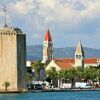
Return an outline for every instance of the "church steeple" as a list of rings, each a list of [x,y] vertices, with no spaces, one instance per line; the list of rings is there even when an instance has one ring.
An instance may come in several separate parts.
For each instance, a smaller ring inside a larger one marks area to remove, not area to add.
[[[79,55],[84,55],[84,51],[81,43],[79,40],[76,50],[76,52],[75,53]]]
[[[48,29],[45,36],[45,41],[52,41],[52,40],[49,29]]]
[[[51,35],[49,29],[48,29],[46,33],[45,38],[43,44],[43,58],[42,63],[46,64],[47,63],[52,60],[52,56],[53,52],[52,47],[53,45]]]
[[[78,66],[83,67],[84,67],[84,52],[81,42],[79,40],[79,42],[76,49],[75,54],[75,67],[80,67]]]

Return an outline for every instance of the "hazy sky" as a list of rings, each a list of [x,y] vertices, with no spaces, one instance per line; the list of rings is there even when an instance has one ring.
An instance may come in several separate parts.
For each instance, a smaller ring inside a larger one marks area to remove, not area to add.
[[[27,44],[30,45],[30,44],[33,45],[42,44],[44,39],[45,33],[49,27],[53,40],[54,46],[57,47],[64,47],[69,46],[67,47],[76,46],[80,39],[83,45],[83,46],[88,47],[96,48],[100,48],[100,0],[6,0],[7,4],[7,10],[8,8],[7,15],[7,22],[9,26],[12,26],[21,28],[23,31],[23,32],[27,34]],[[4,14],[2,10],[4,5],[4,0],[0,0],[0,26],[3,26],[4,24]]]

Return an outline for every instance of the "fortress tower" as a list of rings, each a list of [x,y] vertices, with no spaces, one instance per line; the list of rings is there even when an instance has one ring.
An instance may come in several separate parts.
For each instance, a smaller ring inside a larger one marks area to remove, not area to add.
[[[5,89],[5,87],[3,85],[5,81],[7,81],[11,84],[10,85],[8,88],[9,91],[22,91],[26,90],[26,85],[25,81],[26,73],[26,35],[22,33],[21,29],[15,28],[11,28],[6,26],[0,29],[0,91]]]
[[[84,51],[80,41],[79,42],[76,49],[75,54],[75,67],[80,67],[78,66],[83,67],[84,67]]]
[[[46,33],[44,42],[43,43],[43,58],[42,63],[46,64],[47,63],[52,60],[53,49],[52,48],[53,45],[51,35],[49,29],[48,29]]]

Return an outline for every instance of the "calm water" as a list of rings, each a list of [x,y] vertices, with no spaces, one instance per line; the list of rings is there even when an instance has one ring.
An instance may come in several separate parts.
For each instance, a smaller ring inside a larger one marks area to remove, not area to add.
[[[40,93],[29,93],[15,94],[0,94],[0,100],[100,100],[100,91],[82,91],[84,92],[80,91],[82,92],[54,92]]]

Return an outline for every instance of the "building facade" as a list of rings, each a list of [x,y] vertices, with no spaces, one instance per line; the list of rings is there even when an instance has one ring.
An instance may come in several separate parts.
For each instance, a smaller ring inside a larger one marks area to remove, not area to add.
[[[3,85],[5,81],[7,81],[11,84],[10,85],[8,88],[9,91],[22,91],[26,90],[26,84],[25,80],[26,76],[26,35],[22,33],[21,29],[16,28],[4,27],[0,29],[0,91],[2,91],[6,88]]]

